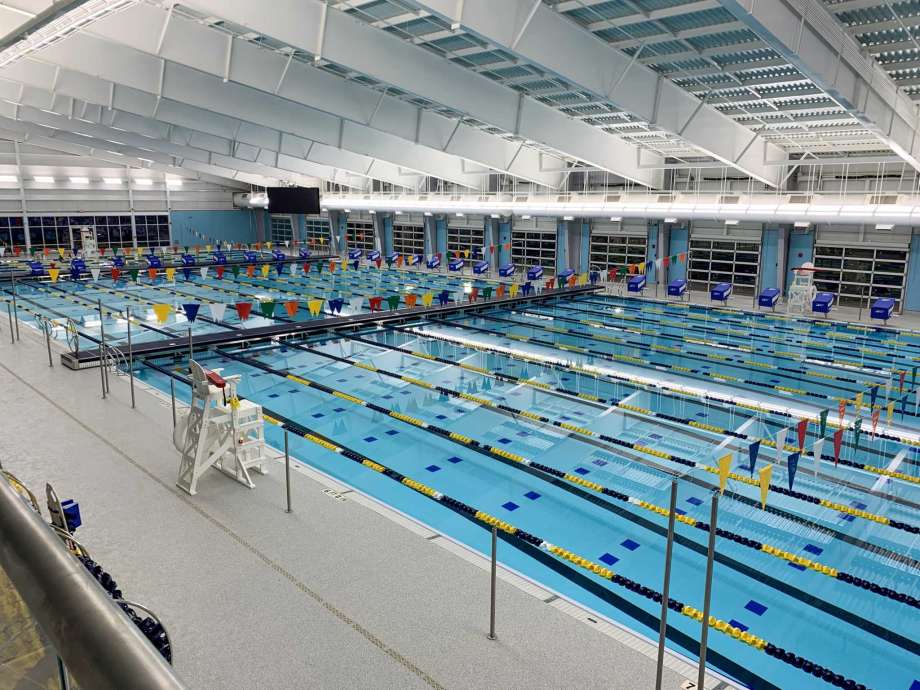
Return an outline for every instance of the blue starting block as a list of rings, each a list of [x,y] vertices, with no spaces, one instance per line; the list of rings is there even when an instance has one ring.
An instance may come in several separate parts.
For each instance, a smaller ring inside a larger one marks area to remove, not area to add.
[[[570,268],[564,270],[557,274],[557,284],[559,288],[565,287],[569,278],[573,276],[576,272]]]
[[[392,252],[386,256],[386,261],[388,265],[396,263],[400,255],[396,252]]]
[[[710,290],[711,300],[726,303],[732,292],[732,285],[729,283],[719,283]]]
[[[688,291],[688,284],[686,279],[675,279],[668,284],[667,291],[667,295],[677,297],[679,298],[684,296]]]
[[[448,265],[449,271],[461,271],[464,266],[464,259],[458,257],[450,260]]]
[[[284,261],[287,257],[284,252],[277,248],[272,250],[272,254],[275,261],[279,262]]]
[[[488,272],[490,265],[488,261],[483,260],[475,263],[473,267],[473,274],[479,275]]]
[[[254,263],[258,261],[258,254],[254,251],[248,250],[244,252],[245,260],[250,263]]]
[[[543,277],[544,271],[541,266],[534,266],[527,270],[527,276],[528,280],[537,280]]]
[[[591,285],[595,285],[599,282],[600,278],[600,272],[595,270],[589,273],[589,281]]]
[[[515,264],[510,263],[500,267],[499,272],[499,277],[512,277],[514,274],[516,269]]]
[[[212,254],[213,263],[220,265],[225,265],[227,262],[227,258],[223,251],[214,251]]]
[[[366,259],[371,262],[375,262],[381,258],[381,252],[377,250],[369,250],[366,256]]]
[[[64,501],[60,504],[68,530],[73,534],[82,524],[82,520],[79,505],[74,499],[69,499]]]
[[[779,300],[781,292],[778,288],[767,288],[761,292],[758,298],[758,305],[762,307],[766,307],[774,309]]]
[[[43,264],[39,261],[30,261],[26,261],[30,269],[30,276],[41,276],[45,275],[45,270]]]
[[[434,255],[427,260],[426,264],[428,269],[432,269],[440,267],[441,260],[439,255]]]
[[[363,249],[356,248],[356,249],[349,250],[348,255],[348,260],[353,260],[360,259],[363,255]]]
[[[893,314],[895,306],[895,300],[891,298],[879,298],[871,305],[870,316],[873,319],[879,319],[886,322]]]
[[[826,292],[822,292],[817,294],[812,303],[812,311],[816,313],[822,313],[826,315],[830,313],[834,301],[834,297],[833,293]]]
[[[306,247],[302,247],[299,251],[299,257],[302,259],[306,259],[310,257],[311,256],[311,252]]]
[[[641,293],[645,289],[647,282],[647,278],[645,274],[633,275],[627,282],[627,292]]]
[[[188,254],[182,254],[181,259],[182,265],[188,267],[196,265],[196,259],[194,255]]]
[[[146,255],[146,260],[149,268],[163,268],[161,257],[159,257],[153,254]]]
[[[84,259],[75,257],[70,261],[70,273],[72,280],[77,281],[81,274],[87,270],[86,264]]]
[[[113,267],[118,268],[125,268],[125,258],[121,255],[115,255],[112,261]]]
[[[420,264],[422,260],[422,254],[413,254],[408,257],[406,262],[408,266],[415,266]]]

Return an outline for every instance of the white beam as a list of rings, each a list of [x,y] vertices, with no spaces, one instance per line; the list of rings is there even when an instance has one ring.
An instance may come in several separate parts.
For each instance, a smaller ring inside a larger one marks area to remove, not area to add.
[[[535,13],[513,54],[548,71],[669,133],[683,130],[682,137],[686,142],[713,157],[769,185],[777,185],[781,180],[776,170],[762,165],[763,158],[783,155],[781,149],[765,141],[750,145],[753,132],[708,105],[703,105],[689,121],[699,105],[699,99],[661,77],[649,67],[635,62],[631,56],[605,43],[543,4]],[[465,0],[461,22],[463,28],[488,41],[507,50],[530,6],[527,0]],[[446,19],[453,10],[453,0],[416,0],[413,4]]]
[[[184,5],[201,12],[220,17],[304,51],[314,51],[320,26],[324,26],[323,59],[472,117],[506,132],[513,132],[517,110],[518,92],[464,68],[411,43],[359,21],[317,0],[273,0],[271,12],[253,12],[250,0],[188,0]],[[638,148],[597,128],[570,119],[560,112],[533,99],[524,98],[519,136],[639,183],[654,186],[660,184],[661,177],[639,169],[636,163]],[[483,133],[464,124],[453,139],[451,146],[457,154],[490,167],[523,177],[540,178],[548,174],[539,172],[539,152],[529,147],[515,156],[519,143],[501,140],[500,147],[483,150],[476,141]],[[443,140],[450,126],[438,115],[425,110],[423,134]],[[376,127],[409,105],[388,97],[374,121]],[[534,5],[534,0],[527,0],[522,19],[533,9],[535,22],[544,9]],[[95,30],[131,13],[133,9],[93,26]],[[442,16],[449,22],[455,7],[454,0]],[[555,186],[561,182],[562,174],[553,173]],[[409,119],[413,125],[412,115],[399,114],[400,119]],[[319,24],[323,12],[327,12],[324,24]],[[527,42],[528,30],[521,41]],[[464,8],[473,1],[465,0]],[[513,158],[514,166],[506,165]]]

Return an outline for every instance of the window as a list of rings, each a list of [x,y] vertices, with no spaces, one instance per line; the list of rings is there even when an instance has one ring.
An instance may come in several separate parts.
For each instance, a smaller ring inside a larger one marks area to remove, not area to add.
[[[311,249],[320,250],[328,248],[330,235],[329,220],[327,217],[317,216],[308,216],[304,218],[305,228],[305,239],[308,245]]]
[[[347,242],[346,246],[350,249],[361,249],[366,251],[374,249],[374,230],[372,221],[347,221]]]
[[[549,271],[555,271],[556,261],[556,230],[552,229],[543,230],[537,229],[520,230],[512,228],[512,262],[526,268],[537,265]]]
[[[734,293],[752,295],[756,289],[758,273],[760,247],[758,243],[747,241],[725,240],[691,239],[689,257],[689,279],[691,289],[708,291],[716,284],[725,282],[732,284]]]
[[[270,217],[270,233],[271,241],[276,244],[282,244],[286,241],[290,243],[293,239],[293,224],[291,215],[278,215],[272,214]]]
[[[814,263],[817,269],[814,275],[814,284],[819,292],[830,292],[837,295],[839,304],[846,306],[868,306],[874,299],[888,297],[895,299],[896,310],[900,312],[907,267],[907,249],[879,249],[867,247],[815,245]]]
[[[394,224],[393,229],[393,248],[396,253],[405,254],[422,254],[424,251],[424,234],[422,226],[412,226],[408,225]]]
[[[166,246],[170,245],[169,218],[167,215],[135,215],[135,222],[138,247],[147,247]]]
[[[455,227],[449,226],[448,230],[447,245],[448,255],[453,258],[458,251],[462,257],[466,257],[465,253],[468,249],[470,258],[479,257],[481,249],[484,244],[484,227]]]
[[[71,244],[69,221],[68,217],[44,216],[30,216],[28,220],[29,228],[29,240],[32,247],[49,247],[53,248],[60,247],[70,248]]]
[[[14,245],[21,246],[25,245],[25,235],[23,227],[23,218],[18,217],[0,217],[0,245],[9,248]]]
[[[604,271],[614,267],[622,268],[630,264],[638,264],[646,260],[647,242],[647,236],[620,235],[610,234],[592,234],[590,246],[590,264],[592,268]]]

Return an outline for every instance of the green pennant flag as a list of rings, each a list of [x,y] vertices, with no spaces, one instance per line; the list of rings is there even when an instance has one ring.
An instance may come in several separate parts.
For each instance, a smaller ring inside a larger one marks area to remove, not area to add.
[[[237,265],[233,265],[231,269],[233,275],[235,279],[238,278],[240,271],[240,267]]]
[[[917,374],[918,370],[918,365],[914,365],[912,368],[912,386],[916,385]]]
[[[272,318],[275,310],[276,302],[271,300],[260,302],[260,309],[263,317],[268,318]]]
[[[34,257],[38,250],[38,248],[33,246],[30,250],[32,256]]]
[[[392,295],[387,298],[388,305],[391,310],[396,310],[399,305],[400,299],[399,295]]]
[[[858,449],[859,440],[861,431],[862,422],[862,418],[858,418],[855,422],[853,427],[854,433],[854,446]]]
[[[493,287],[490,286],[483,288],[483,294],[485,298],[486,299],[490,299],[492,295],[492,288]]]
[[[137,268],[131,268],[129,271],[132,280],[136,282],[138,281],[138,277],[139,271]]]
[[[188,254],[189,252],[190,247],[188,246],[184,246],[183,248],[185,253]]]
[[[823,438],[825,435],[827,424],[827,420],[829,412],[829,409],[825,409],[820,412],[819,417],[819,427],[818,438]]]

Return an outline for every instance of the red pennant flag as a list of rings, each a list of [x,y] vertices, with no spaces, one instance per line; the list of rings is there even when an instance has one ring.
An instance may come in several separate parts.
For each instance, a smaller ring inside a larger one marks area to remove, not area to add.
[[[252,304],[248,302],[238,302],[235,306],[237,312],[240,319],[244,321],[248,319],[252,309]]]
[[[336,265],[334,261],[332,260],[330,260],[329,265],[329,270],[330,272],[334,272],[336,267]]]
[[[608,280],[612,282],[616,281],[619,268],[611,268],[608,272]]]
[[[376,266],[378,269],[380,268],[382,263],[382,260],[379,256],[375,261]]]
[[[664,268],[668,268],[670,262],[670,258],[669,256],[665,256],[662,260],[662,264]]]
[[[255,269],[254,265],[251,264],[247,266],[246,271],[246,275],[251,278],[254,277],[254,273]]]
[[[493,244],[494,245],[490,245],[490,254],[494,254],[495,249],[495,245]]]
[[[47,256],[50,254],[50,248],[46,246],[43,250],[44,255]]]
[[[154,268],[148,268],[148,275],[151,280],[155,280],[157,276],[157,270]]]
[[[310,271],[311,265],[308,261],[303,264],[303,272],[305,273],[309,273]]]
[[[549,278],[545,283],[545,289],[550,290],[554,288],[555,282],[555,278]]]
[[[874,437],[876,434],[877,427],[880,416],[880,409],[876,408],[872,413],[871,417],[872,425],[872,433]]]
[[[113,281],[117,281],[120,275],[121,275],[121,271],[118,267],[113,267],[111,273],[111,274]]]
[[[100,257],[105,255],[106,248],[104,247],[100,247],[99,249]]]
[[[256,250],[260,250],[261,248],[261,242],[256,242],[255,244],[255,248]]]
[[[838,406],[838,414],[839,420],[842,424],[844,418],[847,404],[846,400],[840,400]]]
[[[906,375],[906,371],[900,371],[899,374],[899,392],[903,392],[905,381]]]
[[[298,310],[298,302],[293,300],[283,303],[289,317],[294,318]]]
[[[834,445],[834,449],[835,467],[839,460],[844,430],[843,428],[839,428],[834,434],[833,439]]]
[[[808,423],[808,419],[802,419],[797,426],[798,434],[798,438],[800,451],[804,449],[805,442],[807,431]]]
[[[477,300],[478,296],[478,291],[479,293],[478,287],[473,287],[471,291],[468,296],[468,301],[472,303],[473,302]]]
[[[19,247],[13,247],[14,256],[18,257],[19,256],[21,252],[21,248]]]
[[[218,279],[222,279],[224,275],[225,270],[225,266],[223,265],[218,265],[216,268],[216,275]]]

